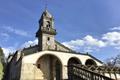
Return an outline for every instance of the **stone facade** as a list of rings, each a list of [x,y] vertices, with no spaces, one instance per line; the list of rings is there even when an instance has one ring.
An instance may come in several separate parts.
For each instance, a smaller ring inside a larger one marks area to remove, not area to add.
[[[37,31],[36,36],[38,39],[38,43],[39,49],[40,51],[45,50],[51,49],[54,50],[55,48],[55,38],[54,38],[56,34],[56,30],[54,28],[54,21],[52,20],[54,20],[51,14],[46,10],[45,10],[42,15],[40,20],[39,21],[39,30]]]
[[[101,66],[104,64],[99,60],[87,53],[83,54],[81,53],[77,53],[74,51],[68,48],[57,41],[55,39],[56,31],[54,27],[54,20],[52,15],[46,10],[43,13],[39,22],[39,29],[36,34],[36,36],[38,39],[38,45],[32,46],[28,48],[26,48],[21,51],[16,52],[12,57],[10,56],[8,60],[7,79],[5,80],[67,80],[68,78],[68,68],[67,66],[71,63],[78,63],[84,65],[88,64],[92,65],[96,65]]]

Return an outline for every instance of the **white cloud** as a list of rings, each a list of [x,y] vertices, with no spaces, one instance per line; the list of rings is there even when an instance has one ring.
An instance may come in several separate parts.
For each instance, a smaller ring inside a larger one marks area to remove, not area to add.
[[[22,49],[25,48],[39,44],[38,43],[38,39],[36,39],[32,41],[28,41],[23,44],[22,44],[20,48]]]
[[[4,29],[15,34],[26,37],[30,37],[30,36],[26,31],[18,29],[12,28],[14,27],[7,26],[3,26]]]
[[[11,53],[15,52],[15,48],[13,47],[6,47],[2,48],[4,53],[6,57]]]
[[[87,52],[93,52],[94,48],[92,47],[85,47],[83,48],[84,50],[82,51]]]
[[[116,27],[110,28],[110,30],[120,30],[120,26]]]
[[[81,49],[85,51],[92,52],[94,50],[99,50],[100,48],[107,47],[113,47],[115,49],[120,50],[120,34],[119,29],[120,31],[120,26],[117,27],[114,27],[109,29],[113,31],[112,32],[108,32],[102,35],[102,37],[99,37],[99,39],[92,37],[94,36],[88,35],[80,39],[73,40],[66,42],[61,43],[65,45],[68,47],[76,50],[80,50]]]
[[[0,33],[1,36],[8,38],[9,36],[9,34],[5,33]]]
[[[116,47],[115,48],[115,49],[120,50],[120,46]]]
[[[65,45],[70,48],[77,48],[77,46],[83,46],[84,45],[84,41],[79,39],[75,40],[72,40],[68,42],[64,42],[61,44]]]
[[[106,43],[101,40],[96,39],[91,36],[92,35],[89,35],[85,36],[85,37],[81,39],[73,40],[66,42],[61,43],[72,49],[77,50],[81,49],[82,47],[83,51],[88,52],[92,52],[94,50],[99,50],[96,48],[101,48],[106,46]]]
[[[28,41],[24,43],[18,48],[18,44],[17,43],[13,45],[15,46],[11,47],[4,47],[2,48],[4,53],[6,57],[11,53],[14,53],[17,49],[20,50],[24,48],[25,48],[36,45],[37,43],[38,45],[38,40],[36,39],[32,41]]]
[[[107,46],[106,45],[106,43],[105,43],[101,40],[96,39],[89,35],[87,35],[87,36],[83,38],[83,40],[85,44],[85,45],[90,46],[103,47]]]
[[[105,34],[104,34],[102,38],[102,39],[106,41],[107,45],[116,46],[120,46],[120,32],[109,32]]]
[[[113,32],[109,32],[102,35],[103,36],[98,39],[94,38],[93,36],[89,35],[86,36],[81,39],[73,40],[67,42],[63,42],[63,44],[70,48],[77,50],[81,49],[85,51],[91,52],[95,50],[96,51],[97,51],[101,48],[106,47],[112,47],[118,50],[120,50],[120,32],[114,31]]]
[[[63,44],[71,48],[79,49],[81,47],[85,47],[83,49],[87,51],[90,51],[91,53],[92,49],[96,49],[96,50],[103,47],[109,47],[110,46],[116,49],[119,49],[120,51],[120,32],[114,31],[113,32],[109,32],[105,34],[104,33],[100,39],[97,39],[90,35],[88,35],[81,39],[73,40],[67,42],[63,42]]]
[[[0,38],[1,36],[3,41],[8,41],[8,40],[10,37],[10,35],[6,33],[2,32],[1,34],[0,32]]]

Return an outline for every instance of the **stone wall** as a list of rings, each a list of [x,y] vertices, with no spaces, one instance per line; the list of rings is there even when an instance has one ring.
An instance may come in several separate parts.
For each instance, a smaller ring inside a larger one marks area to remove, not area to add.
[[[63,45],[58,42],[56,42],[55,50],[58,51],[71,52],[71,50],[67,48]]]
[[[7,68],[9,68],[6,70],[9,70],[5,72],[7,72],[7,75],[5,76],[9,77],[4,79],[9,80],[19,80],[20,79],[21,71],[22,58],[16,53],[8,64]]]
[[[52,56],[48,55],[49,56],[44,56],[39,59],[36,64],[32,63],[24,63],[22,66],[21,76],[21,80],[32,80],[30,79],[39,80],[55,80],[56,78],[55,74],[56,76],[55,71],[55,63],[57,59],[58,58],[56,58]],[[39,64],[39,68],[38,66]]]

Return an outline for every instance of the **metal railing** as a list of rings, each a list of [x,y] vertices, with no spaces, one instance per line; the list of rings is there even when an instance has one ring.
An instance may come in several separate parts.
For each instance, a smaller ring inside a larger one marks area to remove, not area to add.
[[[72,64],[73,65],[69,65],[68,68],[68,76],[69,80],[115,80],[113,79],[100,74],[93,71],[79,66]]]

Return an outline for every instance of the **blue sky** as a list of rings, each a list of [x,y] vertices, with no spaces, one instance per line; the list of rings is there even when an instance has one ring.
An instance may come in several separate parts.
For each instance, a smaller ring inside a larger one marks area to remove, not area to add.
[[[55,29],[56,27],[58,33],[56,37],[57,40],[62,43],[69,47],[81,52],[90,52],[91,54],[99,59],[104,60],[110,57],[116,56],[116,55],[120,53],[120,5],[120,0],[47,0],[48,2],[48,11],[54,16],[55,22]],[[41,15],[45,8],[45,0],[0,0],[0,45],[4,50],[7,55],[9,51],[13,51],[29,44],[33,44],[36,43],[35,36],[35,34],[38,28],[38,19],[39,21]]]

